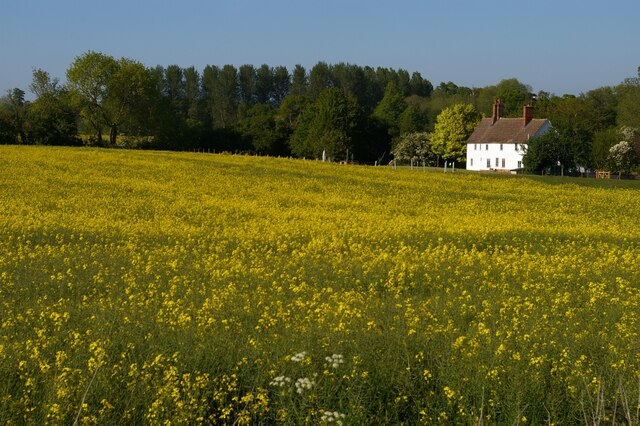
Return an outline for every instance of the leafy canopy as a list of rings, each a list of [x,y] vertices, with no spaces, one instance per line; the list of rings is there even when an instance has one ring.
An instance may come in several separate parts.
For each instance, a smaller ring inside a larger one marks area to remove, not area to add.
[[[466,151],[466,141],[474,130],[481,118],[480,114],[472,104],[456,104],[443,110],[437,117],[434,131],[431,135],[431,141],[433,152],[446,160],[465,161]]]

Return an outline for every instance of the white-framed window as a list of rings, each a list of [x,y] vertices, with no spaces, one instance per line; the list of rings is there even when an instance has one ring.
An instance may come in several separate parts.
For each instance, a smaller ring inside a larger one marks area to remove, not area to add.
[[[488,151],[488,144],[485,145],[485,150]]]
[[[489,157],[487,160],[487,168],[491,168],[491,163]]]
[[[473,166],[473,158],[470,158],[470,166]]]
[[[502,158],[502,168],[504,169],[506,166],[506,162],[505,158]]]
[[[503,144],[500,144],[500,151],[504,150],[503,149]]]
[[[517,165],[518,163],[518,168],[522,168],[522,161],[518,161],[518,162]]]
[[[497,168],[499,165],[499,158],[495,158],[495,167]]]
[[[474,150],[477,150],[477,144],[474,144]]]

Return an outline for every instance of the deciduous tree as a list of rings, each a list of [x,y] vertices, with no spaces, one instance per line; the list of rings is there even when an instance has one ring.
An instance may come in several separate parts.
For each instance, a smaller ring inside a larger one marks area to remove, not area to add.
[[[357,125],[359,110],[356,100],[353,96],[345,93],[342,89],[331,87],[322,91],[317,100],[308,106],[303,113],[299,124],[291,137],[291,149],[294,154],[301,156],[320,158],[324,150],[329,159],[336,160],[346,155],[346,151],[352,148],[352,137]]]
[[[404,95],[394,83],[389,83],[386,88],[384,96],[373,112],[373,116],[381,121],[387,126],[389,134],[392,138],[400,135],[400,125],[399,120],[402,113],[406,110],[407,106]]]
[[[305,69],[302,65],[298,64],[294,68],[292,75],[292,84],[290,90],[289,95],[298,96],[303,96],[307,94],[307,90],[308,82],[307,74]]]
[[[594,134],[594,138],[591,150],[591,164],[597,169],[610,169],[611,165],[610,162],[609,151],[612,146],[619,142],[619,131],[615,128],[609,128],[607,129],[598,131]]]
[[[5,97],[0,98],[0,144],[18,144],[18,134],[16,130],[15,126],[13,122],[11,108],[10,103],[7,96],[3,96]]]
[[[118,67],[117,61],[112,57],[98,52],[88,51],[75,59],[66,73],[70,89],[78,105],[82,118],[88,122],[96,133],[97,143],[102,143],[103,129],[109,125],[110,119],[104,104],[108,95],[108,84]]]
[[[256,101],[256,72],[254,66],[250,64],[246,64],[239,67],[238,72],[238,89],[240,102],[247,106],[252,106]]]
[[[618,178],[620,174],[627,173],[630,171],[635,162],[633,146],[628,142],[623,140],[611,147],[609,151],[609,158],[615,171],[619,173]]]
[[[50,77],[49,73],[37,68],[33,73],[33,80],[29,88],[38,98],[29,104],[29,109],[27,130],[31,141],[35,144],[52,145],[77,145],[81,143],[77,133],[77,114],[73,107],[67,90],[58,85],[58,79]]]
[[[432,151],[428,133],[424,132],[415,132],[402,135],[396,140],[392,152],[395,159],[401,161],[424,161],[430,163],[435,162],[435,155]]]
[[[466,141],[474,130],[481,117],[475,108],[470,104],[457,104],[443,110],[437,117],[435,125],[434,131],[431,135],[431,141],[433,152],[446,160],[451,160],[461,162],[466,160]]]
[[[525,154],[523,158],[523,163],[527,172],[532,173],[540,173],[550,168],[557,166],[564,168],[573,167],[573,158],[567,143],[559,132],[552,130],[541,136],[531,138],[528,142]]]
[[[131,135],[148,135],[151,130],[147,128],[149,112],[155,102],[155,83],[150,73],[142,63],[126,58],[122,58],[117,62],[117,66],[107,83],[107,96],[104,101],[104,111],[110,130],[109,143],[113,146],[117,146],[117,138],[122,130]]]
[[[285,135],[282,130],[282,127],[278,127],[275,117],[276,113],[275,107],[268,104],[259,103],[246,110],[245,117],[240,120],[236,126],[239,132],[251,145],[257,153],[265,155],[283,155],[287,154],[285,139]]]
[[[212,118],[214,127],[223,128],[233,125],[237,119],[238,93],[238,84],[237,71],[235,67],[231,65],[226,65],[221,69],[216,66],[206,66],[203,72],[203,83],[208,110]]]
[[[288,94],[291,88],[291,76],[289,72],[286,67],[282,66],[276,66],[272,71],[272,77],[273,81],[272,88],[272,102],[274,106],[278,107],[282,101]]]
[[[636,129],[640,129],[640,67],[638,67],[638,77],[625,79],[625,80],[622,84],[618,86],[617,90],[619,94],[618,115],[618,124],[624,126],[628,126]]]
[[[496,97],[501,100],[505,108],[504,113],[506,117],[519,117],[522,113],[522,109],[524,105],[531,102],[531,96],[532,88],[514,78],[509,79],[505,79],[499,82],[496,88]]]

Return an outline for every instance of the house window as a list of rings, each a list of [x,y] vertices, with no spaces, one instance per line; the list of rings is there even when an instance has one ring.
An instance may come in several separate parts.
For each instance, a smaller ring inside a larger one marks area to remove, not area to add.
[[[505,158],[502,158],[502,167],[504,170],[505,166]]]
[[[499,158],[496,158],[495,161],[495,167],[497,168],[499,165]]]
[[[488,151],[488,144],[485,145],[485,150]]]
[[[517,165],[518,163],[518,168],[522,168],[522,161],[518,161],[518,162]]]
[[[470,166],[473,166],[473,158],[470,158]]]
[[[500,144],[500,151],[504,150],[503,149],[503,144]]]
[[[491,166],[490,159],[487,159],[487,168],[491,168]]]
[[[477,150],[477,144],[474,144],[474,150]]]
[[[515,145],[514,143],[515,149],[517,152],[519,150],[517,142]]]

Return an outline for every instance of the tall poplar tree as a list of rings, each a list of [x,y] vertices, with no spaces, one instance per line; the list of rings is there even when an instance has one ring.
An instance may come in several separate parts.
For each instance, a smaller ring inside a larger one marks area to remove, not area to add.
[[[292,82],[290,90],[288,95],[297,96],[303,96],[307,94],[308,81],[307,74],[305,69],[302,65],[296,64],[292,73]]]
[[[237,73],[237,69],[231,65],[226,65],[221,69],[216,66],[206,66],[203,72],[203,83],[208,110],[213,120],[214,127],[221,128],[226,128],[232,125],[236,122],[239,90]]]

